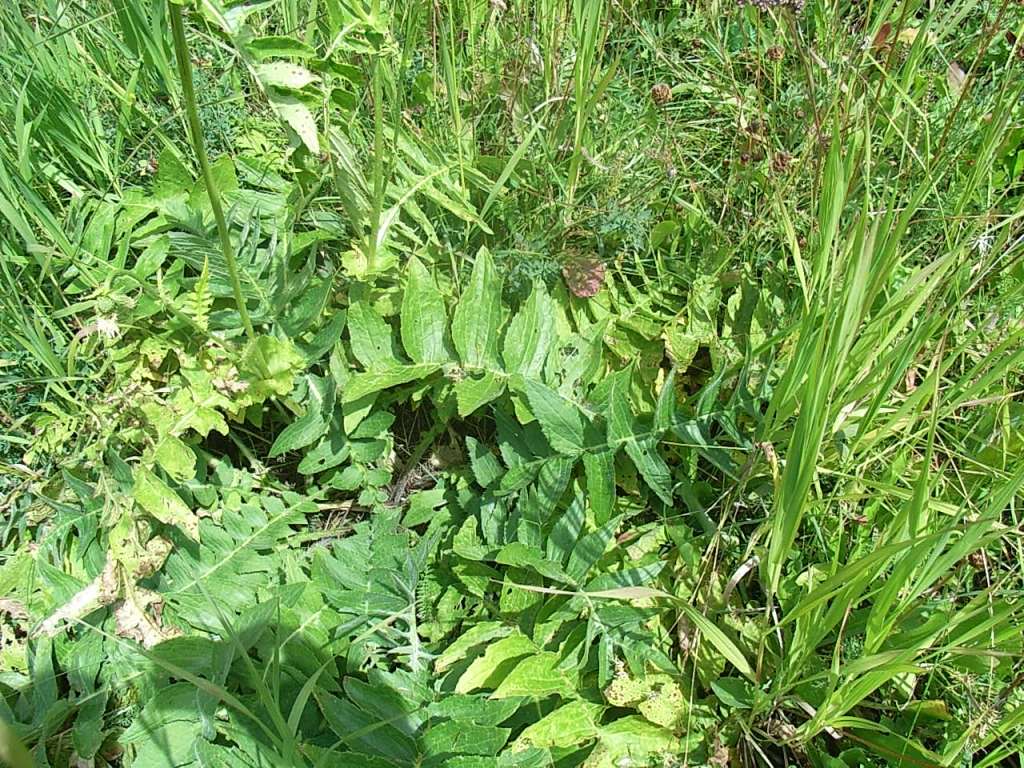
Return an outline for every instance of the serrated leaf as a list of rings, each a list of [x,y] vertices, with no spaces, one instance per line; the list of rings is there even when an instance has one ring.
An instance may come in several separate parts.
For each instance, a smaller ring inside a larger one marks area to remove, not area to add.
[[[467,290],[460,297],[454,313],[452,324],[452,338],[461,361],[465,366],[498,369],[498,343],[499,331],[503,318],[503,309],[501,299],[502,286],[489,251],[482,247],[476,257]]]
[[[608,442],[611,447],[622,445],[647,484],[665,504],[672,504],[672,480],[669,468],[657,452],[655,439],[641,431],[632,415],[629,399],[629,371],[624,371],[617,374],[609,395],[607,412]]]
[[[407,268],[406,283],[402,301],[400,330],[403,347],[410,358],[416,363],[437,362],[447,362],[451,359],[445,340],[447,329],[447,313],[443,296],[436,286],[432,276],[422,263],[413,256]]]
[[[408,365],[394,364],[389,367],[358,373],[350,377],[342,394],[342,402],[351,403],[373,393],[392,387],[423,379],[440,369],[440,364],[433,363]]]
[[[193,539],[199,541],[199,528],[198,519],[178,495],[153,473],[145,467],[139,466],[134,469],[133,498],[145,512],[165,524],[177,527]]]
[[[561,669],[559,654],[550,652],[540,652],[522,659],[505,677],[491,696],[498,699],[516,696],[522,696],[539,699],[557,694],[565,698],[575,698],[578,681],[576,674],[571,670]]]
[[[578,455],[583,451],[585,444],[585,422],[583,414],[574,403],[540,382],[532,379],[526,379],[524,388],[532,412],[546,437],[554,450],[565,455]]]
[[[503,356],[506,370],[511,373],[521,373],[524,377],[539,379],[552,344],[556,335],[554,313],[551,300],[542,282],[536,282],[529,297],[511,321],[505,334]]]
[[[334,408],[335,396],[335,385],[332,378],[310,375],[306,375],[307,385],[307,396],[305,402],[305,412],[282,430],[270,448],[269,454],[271,458],[308,446],[319,438],[327,431]]]

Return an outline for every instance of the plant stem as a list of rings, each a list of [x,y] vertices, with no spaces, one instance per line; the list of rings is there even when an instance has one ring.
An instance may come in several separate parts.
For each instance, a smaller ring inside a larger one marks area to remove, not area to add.
[[[231,283],[235,301],[246,335],[251,338],[255,335],[243,297],[235,256],[232,248],[219,192],[214,182],[206,152],[193,83],[190,59],[183,21],[181,6],[172,0],[168,0],[168,4],[177,66],[181,80],[184,103],[193,148],[199,164],[216,223],[222,251]]]

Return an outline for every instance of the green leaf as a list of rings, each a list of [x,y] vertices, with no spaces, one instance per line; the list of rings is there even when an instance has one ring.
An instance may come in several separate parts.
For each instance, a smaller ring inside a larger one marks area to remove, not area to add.
[[[285,122],[295,133],[310,152],[317,156],[320,152],[319,139],[315,120],[311,111],[299,98],[287,92],[273,88],[268,88],[267,93],[270,104],[281,120]]]
[[[390,326],[366,300],[359,300],[352,303],[348,311],[348,326],[351,348],[354,356],[367,369],[381,368],[396,364],[398,361],[393,350],[392,331]]]
[[[730,708],[737,709],[750,709],[753,705],[754,695],[749,683],[739,678],[721,678],[711,683],[711,687],[720,703]]]
[[[429,725],[419,741],[423,754],[427,756],[444,755],[476,755],[493,756],[498,754],[507,742],[511,729],[449,720],[435,725]]]
[[[502,286],[490,253],[486,248],[481,248],[477,255],[467,289],[459,299],[452,321],[452,337],[461,361],[465,366],[498,369],[498,337],[503,318],[503,309],[501,301]]]
[[[587,499],[593,511],[595,521],[599,524],[604,524],[613,514],[615,502],[615,471],[614,452],[610,450],[595,452],[587,452],[582,455],[586,481]]]
[[[628,455],[647,484],[665,504],[672,505],[672,479],[670,470],[657,452],[655,439],[639,430],[631,412],[629,397],[629,370],[617,374],[610,391],[607,411],[608,433],[608,441],[611,446],[624,445]]]
[[[574,403],[540,382],[532,379],[526,379],[524,389],[532,412],[554,451],[573,456],[582,453],[585,445],[585,424],[584,415]]]
[[[467,693],[482,688],[495,688],[516,665],[522,659],[539,651],[536,644],[521,633],[517,632],[493,643],[487,647],[483,655],[475,659],[457,681],[455,688],[456,693]],[[480,635],[490,634],[493,629],[489,628]]]
[[[576,674],[572,671],[560,668],[561,656],[552,652],[540,652],[522,659],[505,677],[491,696],[498,699],[516,696],[522,696],[539,699],[557,694],[565,698],[575,698],[578,681]]]
[[[457,382],[454,386],[459,417],[466,417],[501,395],[505,389],[505,380],[492,373],[488,372],[478,376],[468,376]]]
[[[595,531],[588,534],[579,539],[572,551],[566,567],[567,573],[578,582],[582,581],[593,566],[601,557],[614,537],[615,532],[622,520],[621,516],[610,520]]]
[[[753,679],[753,671],[745,656],[727,635],[705,616],[687,603],[679,602],[678,605],[688,618],[700,631],[703,637],[729,662],[739,671],[748,678]]]
[[[402,303],[400,331],[403,347],[411,359],[416,363],[447,362],[451,360],[445,341],[447,326],[447,314],[443,296],[437,288],[430,273],[417,258],[413,257],[408,265]]]
[[[528,378],[539,379],[552,344],[556,337],[555,318],[553,303],[542,283],[538,281],[534,285],[529,297],[509,324],[504,340],[503,355],[506,370],[510,373],[519,373]]]
[[[178,482],[184,482],[195,476],[195,455],[189,447],[180,439],[173,435],[169,434],[162,437],[156,445],[153,456],[165,472]]]
[[[495,455],[487,449],[486,445],[471,436],[466,436],[467,451],[474,477],[479,485],[486,488],[497,482],[505,472]]]
[[[513,715],[519,707],[519,702],[512,700],[492,700],[483,695],[469,695],[448,693],[443,698],[428,705],[426,715],[430,718],[435,718],[486,725],[499,725]]]
[[[137,743],[156,737],[161,728],[172,722],[185,721],[198,721],[197,702],[198,690],[188,682],[180,682],[168,686],[160,690],[157,695],[149,699],[130,725],[119,738],[120,743]]]
[[[257,76],[265,86],[272,87],[298,90],[318,80],[317,76],[304,67],[285,61],[275,61],[258,64],[256,67]]]
[[[647,765],[652,759],[660,762],[664,755],[676,754],[679,744],[679,739],[672,731],[655,725],[638,715],[631,715],[613,721],[601,726],[597,745],[583,764],[583,768],[619,768],[628,760],[629,765]]]
[[[153,473],[143,466],[137,466],[133,472],[134,477],[133,498],[145,512],[165,524],[178,527],[191,538],[198,541],[199,537],[199,524],[198,519],[175,492]]]
[[[660,433],[671,428],[676,423],[676,395],[675,388],[676,370],[674,366],[669,372],[663,383],[657,400],[653,423],[654,429]]]
[[[271,395],[285,396],[292,390],[295,374],[304,367],[304,360],[290,341],[277,338],[273,336],[263,335],[255,338],[247,346],[242,356],[240,368],[248,384],[244,393],[246,402],[261,402]]]
[[[309,445],[319,438],[327,431],[334,408],[335,394],[335,385],[332,378],[310,375],[306,375],[307,383],[307,396],[305,402],[306,412],[283,429],[270,448],[268,455],[272,458]]]
[[[327,435],[311,450],[307,451],[298,466],[298,470],[301,474],[308,475],[326,471],[339,465],[348,458],[350,451],[350,446],[346,437],[337,423],[330,427]]]
[[[440,368],[440,364],[434,363],[408,365],[392,364],[388,367],[354,374],[348,381],[342,395],[342,402],[347,403],[352,403],[370,394],[392,387],[426,378],[435,372]]]
[[[541,575],[564,584],[570,584],[574,581],[562,568],[559,564],[546,558],[542,553],[520,542],[516,541],[505,545],[495,556],[496,562],[505,565],[532,569]]]
[[[246,48],[250,54],[259,59],[273,57],[312,58],[316,56],[315,49],[300,40],[287,36],[267,36],[251,39],[246,44]]]
[[[576,699],[556,709],[523,730],[511,746],[513,753],[532,747],[557,747],[564,748],[582,746],[596,737],[601,727],[599,721],[606,708],[602,705]]]
[[[173,768],[184,765],[193,765],[194,745],[201,736],[201,727],[198,722],[176,721],[168,724],[153,735],[153,738],[143,741],[135,753],[132,764],[146,768]]]
[[[513,628],[496,621],[486,621],[472,626],[457,637],[435,660],[435,672],[440,673],[462,659],[476,646],[508,635]]]

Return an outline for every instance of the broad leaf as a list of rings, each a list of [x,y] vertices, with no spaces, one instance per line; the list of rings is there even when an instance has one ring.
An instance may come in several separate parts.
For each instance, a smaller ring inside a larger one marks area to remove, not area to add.
[[[452,322],[452,337],[461,361],[465,366],[497,369],[499,332],[504,313],[501,300],[502,286],[489,251],[482,247],[477,255],[468,286],[460,298]]]
[[[199,540],[199,520],[177,494],[152,472],[143,466],[138,466],[133,471],[134,478],[133,497],[143,510],[164,524],[178,527],[192,539]]]
[[[539,699],[556,694],[565,698],[576,698],[578,681],[576,673],[561,668],[561,660],[558,654],[550,652],[540,652],[529,656],[518,663],[515,667],[502,681],[493,694],[493,698],[504,698],[516,696],[522,696]]]
[[[403,347],[410,358],[416,363],[448,362],[451,358],[446,346],[447,316],[444,299],[430,274],[420,261],[414,257],[410,260],[406,274],[406,284],[402,299],[400,331]]]
[[[577,405],[538,381],[527,379],[525,383],[525,392],[532,412],[554,451],[568,455],[579,455],[585,448],[585,419]]]
[[[309,445],[322,436],[326,432],[331,419],[335,400],[335,385],[332,378],[307,375],[307,395],[305,401],[306,412],[293,421],[281,432],[270,447],[269,456],[274,457]]]
[[[506,330],[503,349],[503,357],[506,370],[511,373],[518,373],[527,378],[540,378],[548,353],[555,338],[555,327],[553,303],[542,283],[536,282],[529,297],[512,320]]]
[[[434,363],[405,365],[395,364],[386,367],[355,374],[348,381],[342,393],[342,402],[347,403],[352,403],[370,394],[392,387],[426,378],[438,370],[440,366]]]

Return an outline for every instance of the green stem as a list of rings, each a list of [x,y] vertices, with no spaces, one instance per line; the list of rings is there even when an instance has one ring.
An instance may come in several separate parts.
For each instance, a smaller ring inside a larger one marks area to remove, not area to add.
[[[367,251],[367,271],[371,274],[375,273],[377,266],[377,243],[384,198],[384,179],[383,156],[384,147],[383,124],[383,90],[381,81],[380,62],[379,58],[373,63],[372,80],[372,94],[374,110],[374,135],[373,180],[374,195],[371,226]]]
[[[198,161],[216,222],[222,251],[231,283],[235,301],[245,332],[250,339],[255,335],[244,301],[235,257],[231,244],[219,192],[212,176],[203,138],[193,83],[190,59],[184,27],[181,7],[173,0],[168,0],[175,55],[181,81],[184,102],[193,148]]]

